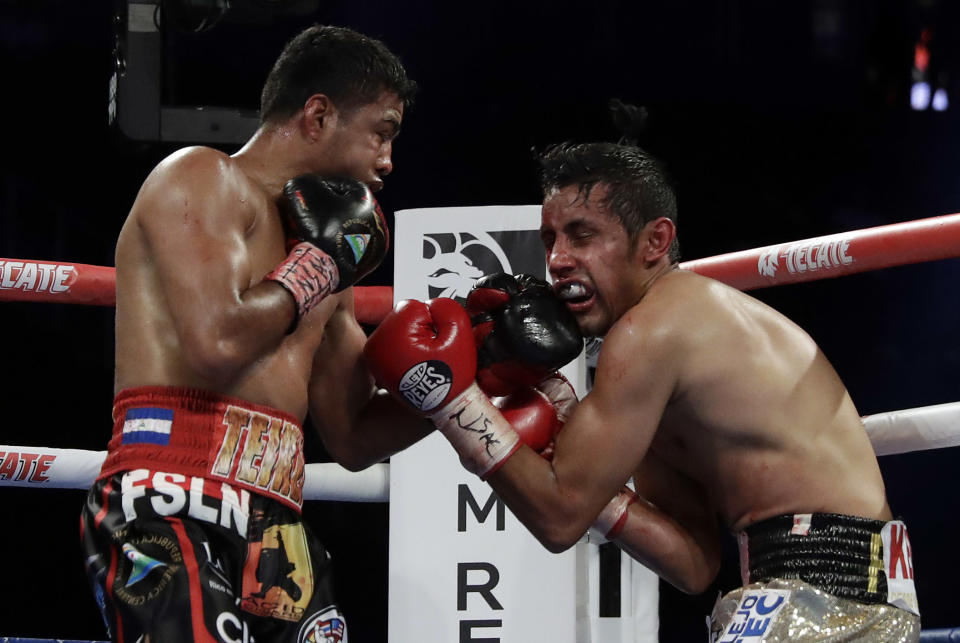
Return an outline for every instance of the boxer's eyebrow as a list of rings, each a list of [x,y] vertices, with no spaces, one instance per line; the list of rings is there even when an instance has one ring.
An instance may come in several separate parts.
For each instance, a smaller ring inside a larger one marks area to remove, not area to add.
[[[387,124],[391,130],[390,134],[390,138],[396,138],[399,134],[401,130],[401,123],[400,118],[392,114],[383,117],[382,122]]]

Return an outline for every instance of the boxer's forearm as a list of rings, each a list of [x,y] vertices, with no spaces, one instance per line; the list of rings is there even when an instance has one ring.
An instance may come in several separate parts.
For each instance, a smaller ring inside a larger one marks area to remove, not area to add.
[[[428,420],[414,414],[391,398],[386,392],[381,390],[374,393],[367,403],[354,414],[340,413],[313,414],[314,422],[328,452],[337,463],[349,470],[359,471],[384,460],[415,443],[435,429]]]
[[[386,391],[380,389],[362,410],[355,423],[352,433],[352,442],[356,444],[364,466],[369,466],[381,461],[419,441],[434,430],[434,425],[427,420],[415,414],[392,398]]]
[[[581,539],[600,509],[588,500],[586,494],[575,489],[573,485],[565,486],[561,484],[551,464],[527,446],[521,446],[500,468],[486,479],[499,497],[545,548],[554,553],[565,551]]]
[[[627,517],[615,540],[621,549],[682,591],[693,594],[703,592],[716,577],[720,562],[719,539],[713,526],[704,521],[683,525],[642,498],[629,506]],[[549,470],[551,465],[525,446],[506,461],[504,466],[488,479],[497,494],[528,529],[549,551],[556,553],[566,550],[578,541],[587,530],[599,509],[591,509],[590,501],[582,494],[561,486]]]
[[[685,593],[696,594],[704,592],[716,576],[720,563],[719,539],[712,525],[703,524],[684,526],[641,497],[628,507],[629,514],[623,527],[614,541],[622,550]]]

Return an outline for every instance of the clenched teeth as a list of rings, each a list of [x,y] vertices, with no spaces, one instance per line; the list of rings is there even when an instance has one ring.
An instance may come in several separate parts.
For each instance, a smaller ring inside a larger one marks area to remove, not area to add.
[[[582,298],[589,296],[589,292],[583,284],[575,282],[571,282],[563,285],[557,289],[557,296],[564,300],[568,300]]]

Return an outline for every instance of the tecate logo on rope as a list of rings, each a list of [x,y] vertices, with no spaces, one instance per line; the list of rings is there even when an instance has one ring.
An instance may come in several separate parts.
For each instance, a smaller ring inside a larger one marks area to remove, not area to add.
[[[761,276],[774,277],[781,265],[780,259],[785,259],[784,263],[788,273],[793,274],[824,269],[836,268],[854,263],[854,259],[848,255],[850,241],[846,239],[832,239],[834,240],[814,241],[789,245],[785,250],[781,250],[782,246],[776,246],[762,253],[758,261],[758,271]]]
[[[77,272],[75,266],[58,264],[15,261],[0,261],[0,289],[17,289],[25,291],[59,293],[66,292],[77,278]]]
[[[57,455],[32,452],[12,452],[0,451],[0,480],[27,480],[34,483],[43,483],[48,482],[47,472],[57,458]]]

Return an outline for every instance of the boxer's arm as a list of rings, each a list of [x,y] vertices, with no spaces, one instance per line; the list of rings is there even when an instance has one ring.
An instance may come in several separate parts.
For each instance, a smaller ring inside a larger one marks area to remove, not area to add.
[[[139,259],[153,264],[160,292],[156,293],[156,305],[164,309],[158,316],[170,315],[180,344],[180,353],[193,369],[209,380],[223,382],[279,344],[293,320],[295,309],[288,294],[278,283],[258,281],[262,275],[253,275],[245,236],[256,215],[250,208],[244,209],[228,160],[212,149],[196,148],[160,165],[145,182],[134,206],[138,227],[144,238],[148,256]],[[118,264],[117,271],[136,268]],[[249,287],[252,277],[259,283]]]
[[[367,338],[354,316],[353,290],[349,289],[341,295],[342,304],[330,318],[324,330],[324,338],[313,360],[313,369],[309,386],[309,407],[312,422],[319,432],[329,454],[341,465],[351,470],[361,470],[384,459],[423,438],[434,428],[431,423],[402,406],[385,391],[377,389],[361,354]]]
[[[593,390],[576,407],[557,438],[552,462],[547,462],[526,446],[518,450],[488,481],[516,515],[550,551],[562,551],[577,542],[645,457],[664,410],[674,392],[679,370],[677,341],[659,322],[629,323],[632,312],[608,334],[600,356]],[[680,533],[666,521],[660,520],[660,534]],[[650,557],[669,555],[666,546],[655,545]],[[674,580],[682,585],[688,585],[683,578]],[[659,516],[651,513],[650,520],[659,520]],[[667,536],[666,545],[676,546]]]
[[[689,593],[701,593],[717,576],[721,560],[719,523],[707,500],[707,495],[701,485],[669,466],[652,452],[648,452],[634,476],[634,486],[640,498],[628,507],[628,515],[614,541],[624,551],[682,591]]]
[[[708,495],[701,485],[661,460],[653,450],[649,450],[634,476],[635,491],[625,488],[606,506],[591,527],[590,532],[606,536],[634,558],[683,591],[698,594],[715,578],[720,562],[718,521],[708,502]],[[530,388],[498,400],[497,406],[519,435],[522,442],[549,460],[553,455],[553,446],[543,449],[561,432],[564,423],[576,405],[576,399],[565,380],[550,379],[543,386],[543,395],[529,394]]]

